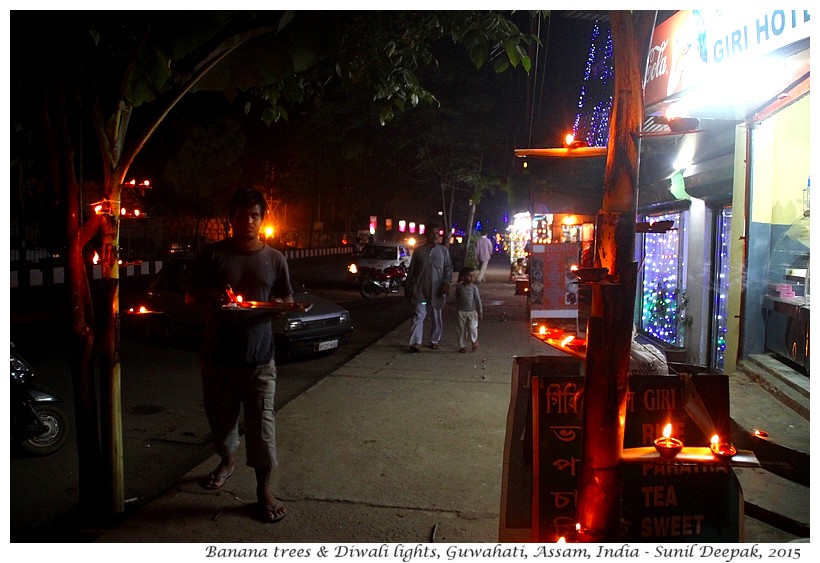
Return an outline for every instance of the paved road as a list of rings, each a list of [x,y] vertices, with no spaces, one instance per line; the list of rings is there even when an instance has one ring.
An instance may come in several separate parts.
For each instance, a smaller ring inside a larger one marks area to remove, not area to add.
[[[158,347],[123,334],[121,348],[124,476],[128,509],[139,506],[158,495],[211,455],[206,419],[202,413],[196,342],[168,348]],[[354,333],[351,343],[330,354],[305,360],[296,360],[280,364],[277,394],[277,410],[407,318],[410,311],[401,295],[383,296],[375,300],[363,300],[354,287],[343,280],[346,260],[343,256],[291,261],[292,275],[305,283],[311,292],[339,303],[350,310]],[[30,458],[14,455],[11,460],[10,516],[12,541],[71,541],[79,539],[71,524],[70,509],[78,499],[77,454],[73,439],[63,450],[46,458]],[[73,422],[71,378],[68,366],[69,352],[64,318],[40,313],[29,316],[29,322],[12,322],[11,337],[19,351],[29,360],[42,383],[64,398],[66,411]],[[40,292],[33,300],[62,302],[62,295],[55,297]],[[17,312],[24,310],[18,299]],[[13,315],[18,321],[27,315]],[[61,307],[47,306],[53,312]]]

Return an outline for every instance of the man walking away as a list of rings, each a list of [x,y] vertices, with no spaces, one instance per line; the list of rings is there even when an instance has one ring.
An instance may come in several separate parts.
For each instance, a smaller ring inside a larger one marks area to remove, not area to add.
[[[479,263],[479,271],[476,281],[482,284],[485,280],[485,276],[489,261],[493,252],[493,245],[489,238],[485,235],[483,235],[476,240],[476,258]]]
[[[449,294],[453,271],[451,258],[447,247],[440,244],[443,234],[438,224],[431,224],[428,230],[428,243],[413,252],[407,275],[406,289],[409,293],[413,312],[412,325],[408,351],[412,353],[419,353],[423,338],[425,318],[430,314],[431,322],[428,348],[438,349],[443,330],[442,309]]]

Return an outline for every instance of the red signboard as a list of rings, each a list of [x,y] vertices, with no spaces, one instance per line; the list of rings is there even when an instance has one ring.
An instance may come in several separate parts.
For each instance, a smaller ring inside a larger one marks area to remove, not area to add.
[[[540,310],[548,311],[565,310],[577,310],[578,306],[577,295],[578,288],[577,279],[572,273],[571,266],[578,266],[580,248],[579,243],[558,243],[554,244],[533,245],[533,253],[531,257],[530,294],[530,305],[533,312]]]
[[[736,10],[681,10],[655,28],[647,62],[645,84],[645,104],[649,106],[717,77],[725,78],[733,73],[745,74],[766,72],[764,66],[754,63],[783,47],[794,44],[809,37],[810,25],[810,10],[787,10],[743,7]]]

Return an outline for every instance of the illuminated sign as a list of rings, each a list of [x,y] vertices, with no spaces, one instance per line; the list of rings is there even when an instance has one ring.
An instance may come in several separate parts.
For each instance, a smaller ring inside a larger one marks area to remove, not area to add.
[[[702,10],[680,11],[655,28],[647,62],[644,87],[646,104],[650,105],[741,66],[752,62],[781,48],[810,37],[810,10],[762,10],[758,12],[750,10]]]

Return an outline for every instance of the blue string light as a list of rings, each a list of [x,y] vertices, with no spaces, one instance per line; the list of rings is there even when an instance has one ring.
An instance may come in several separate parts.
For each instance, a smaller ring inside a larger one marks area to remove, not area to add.
[[[670,220],[674,221],[673,230],[663,233],[647,233],[644,242],[644,250],[641,307],[642,311],[641,322],[642,330],[668,344],[683,346],[683,336],[680,329],[681,319],[679,313],[680,300],[679,281],[682,265],[678,257],[680,253],[680,240],[679,233],[680,213],[672,213],[652,217],[652,222]]]
[[[590,146],[597,146],[602,147],[607,145],[609,133],[609,120],[611,112],[613,95],[612,88],[612,79],[614,75],[611,34],[608,27],[604,33],[600,27],[599,22],[595,22],[592,33],[591,42],[578,104],[578,112],[574,121],[573,130],[576,140],[583,140]]]

